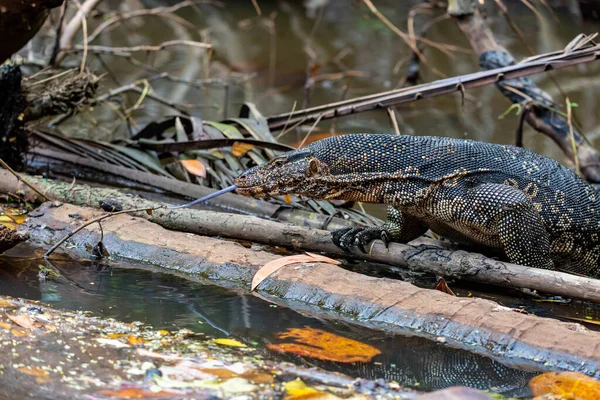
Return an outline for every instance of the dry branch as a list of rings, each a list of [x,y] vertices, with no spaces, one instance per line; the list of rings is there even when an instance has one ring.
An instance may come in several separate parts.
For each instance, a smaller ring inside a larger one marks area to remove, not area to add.
[[[576,276],[564,273],[520,266],[499,261],[478,254],[430,246],[415,246],[393,243],[387,250],[381,241],[375,241],[371,247],[369,254],[354,253],[353,258],[406,267],[412,270],[428,272],[443,276],[460,278],[507,287],[532,289],[551,294],[583,299],[600,303],[600,280]],[[329,231],[312,229],[265,220],[256,217],[189,209],[180,210],[157,210],[150,215],[140,213],[136,214],[170,229],[210,236],[220,236],[301,250],[317,251],[344,257],[345,253],[332,243]],[[158,203],[125,195],[116,190],[92,188],[85,186],[54,182],[32,177],[27,178],[50,199],[96,208],[101,200],[114,199],[121,205],[124,210],[136,208],[156,208]],[[0,169],[0,192],[9,193],[23,188],[13,176]]]
[[[556,142],[563,151],[576,165],[580,165],[584,177],[591,182],[600,182],[600,153],[587,143],[582,135],[564,116],[557,112],[560,108],[550,95],[540,89],[531,81],[525,78],[516,79],[506,76],[504,80],[497,82],[498,87],[505,96],[515,104],[524,104],[523,111],[525,121],[536,130],[548,136]],[[497,43],[491,30],[475,5],[475,1],[471,0],[465,2],[454,0],[449,2],[448,10],[470,42],[473,49],[480,57],[480,63],[483,69],[496,68],[514,64],[514,60],[508,51]],[[582,38],[584,42],[589,39],[583,36],[578,38],[566,47],[565,53],[569,54],[572,47],[576,47]]]
[[[594,45],[571,51],[561,51],[543,54],[524,61],[516,65],[444,79],[416,86],[389,91],[296,111],[267,117],[268,124],[271,129],[279,129],[286,125],[293,126],[300,124],[314,123],[317,119],[324,120],[366,111],[385,108],[422,99],[430,98],[462,91],[468,89],[496,83],[503,80],[517,78],[556,69],[564,68],[583,63],[594,61],[600,58],[600,45]]]

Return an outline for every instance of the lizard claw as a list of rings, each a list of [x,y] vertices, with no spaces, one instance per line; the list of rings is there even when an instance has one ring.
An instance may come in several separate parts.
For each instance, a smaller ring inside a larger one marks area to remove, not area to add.
[[[332,240],[338,247],[342,248],[345,252],[351,254],[350,250],[351,246],[355,246],[363,253],[367,254],[366,246],[372,241],[376,239],[380,239],[383,241],[387,248],[391,238],[390,233],[383,227],[367,227],[351,228],[346,228],[338,229],[332,232]]]
[[[391,240],[389,232],[386,230],[382,230],[381,233],[380,238],[383,242],[387,250],[389,248],[389,244]]]

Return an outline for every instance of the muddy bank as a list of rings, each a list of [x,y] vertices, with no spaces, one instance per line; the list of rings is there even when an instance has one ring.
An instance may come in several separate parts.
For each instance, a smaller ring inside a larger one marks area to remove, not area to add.
[[[506,364],[543,371],[569,370],[582,372],[595,377],[600,376],[600,334],[588,330],[578,324],[567,323],[520,313],[487,300],[472,298],[457,298],[438,291],[422,289],[408,283],[392,279],[368,277],[330,264],[313,263],[289,265],[274,273],[258,287],[257,294],[277,303],[302,308],[309,312],[395,333],[417,335],[464,348],[475,353],[490,356]],[[126,215],[120,215],[103,221],[104,244],[114,257],[145,262],[197,278],[205,278],[216,284],[248,290],[253,276],[261,266],[280,257],[255,246],[248,248],[239,243],[186,233],[170,231],[143,219]],[[47,247],[80,224],[80,220],[99,215],[99,211],[66,204],[46,204],[30,214],[23,228],[28,230],[33,244]],[[100,231],[96,223],[83,230],[68,242],[69,250],[88,257],[92,247],[100,240]]]

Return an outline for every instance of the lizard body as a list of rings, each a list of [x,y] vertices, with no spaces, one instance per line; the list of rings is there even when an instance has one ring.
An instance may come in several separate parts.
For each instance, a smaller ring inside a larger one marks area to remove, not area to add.
[[[332,232],[334,242],[346,250],[354,244],[363,250],[365,245],[377,238],[405,243],[418,237],[430,229],[439,235],[458,242],[503,252],[511,262],[532,267],[564,270],[594,276],[598,276],[600,264],[600,200],[595,189],[559,163],[529,150],[507,145],[499,145],[460,139],[379,134],[353,134],[327,138],[282,155],[265,164],[248,170],[236,179],[237,193],[259,197],[266,197],[292,193],[318,199],[339,199],[388,204],[388,221],[380,227],[347,228]]]

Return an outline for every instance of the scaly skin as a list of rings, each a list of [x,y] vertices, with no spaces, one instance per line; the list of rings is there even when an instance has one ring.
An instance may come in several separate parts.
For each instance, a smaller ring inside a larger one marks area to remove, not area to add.
[[[236,179],[237,193],[258,197],[266,197],[293,193],[317,199],[342,199],[390,205],[387,222],[381,227],[337,230],[332,234],[334,242],[344,249],[357,244],[361,249],[373,239],[380,238],[386,241],[407,242],[423,234],[427,229],[456,242],[504,252],[511,262],[532,267],[565,270],[592,276],[598,276],[600,253],[600,213],[599,196],[594,188],[557,162],[523,148],[448,138],[369,134],[356,134],[331,137],[282,155],[263,165],[248,170]]]

